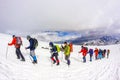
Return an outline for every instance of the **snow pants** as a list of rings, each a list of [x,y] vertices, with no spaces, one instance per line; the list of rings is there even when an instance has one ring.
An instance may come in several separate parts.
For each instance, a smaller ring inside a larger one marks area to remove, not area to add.
[[[37,58],[35,54],[35,51],[33,50],[30,51],[30,56],[32,57],[34,62],[37,62]]]
[[[54,63],[57,62],[57,64],[59,64],[58,53],[53,53],[51,56],[51,58]],[[55,60],[54,58],[55,56]]]
[[[97,58],[102,59],[102,53],[97,56],[99,57]]]
[[[90,61],[92,61],[92,58],[93,54],[90,54]]]
[[[18,59],[22,58],[22,60],[26,60],[25,59],[20,50],[20,48],[16,48],[16,54]]]
[[[70,65],[70,58],[69,60],[70,56],[71,55],[65,55],[65,60],[67,60],[67,64]]]
[[[86,60],[86,56],[83,56],[83,61],[85,64]]]

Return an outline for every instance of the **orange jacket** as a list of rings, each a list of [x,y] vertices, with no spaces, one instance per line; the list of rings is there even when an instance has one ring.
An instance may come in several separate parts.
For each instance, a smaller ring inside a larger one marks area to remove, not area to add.
[[[80,52],[81,53],[82,51],[82,55],[85,56],[87,55],[87,50],[84,48],[82,48]]]
[[[20,48],[20,45],[16,43],[17,41],[16,37],[14,37],[11,43],[7,44],[10,46],[14,45],[16,49],[17,48]]]
[[[95,56],[99,55],[98,54],[99,50],[97,49],[94,50]]]

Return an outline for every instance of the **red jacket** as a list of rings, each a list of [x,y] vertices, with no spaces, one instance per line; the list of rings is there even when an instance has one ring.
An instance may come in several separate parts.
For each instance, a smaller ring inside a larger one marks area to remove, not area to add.
[[[82,48],[80,52],[80,54],[81,52],[83,56],[86,56],[87,54],[87,49],[86,48]]]
[[[98,55],[98,51],[100,50],[96,49],[94,51],[96,57]]]
[[[11,43],[7,44],[10,46],[14,45],[16,49],[17,48],[20,48],[20,46],[21,45],[17,44],[17,40],[16,37],[14,37]]]

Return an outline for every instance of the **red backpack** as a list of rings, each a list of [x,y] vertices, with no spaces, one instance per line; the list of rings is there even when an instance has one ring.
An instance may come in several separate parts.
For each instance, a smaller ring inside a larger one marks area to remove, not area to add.
[[[71,43],[69,44],[70,50],[70,52],[73,52],[73,44]]]
[[[16,37],[16,44],[21,45],[22,45],[22,41],[21,37]]]

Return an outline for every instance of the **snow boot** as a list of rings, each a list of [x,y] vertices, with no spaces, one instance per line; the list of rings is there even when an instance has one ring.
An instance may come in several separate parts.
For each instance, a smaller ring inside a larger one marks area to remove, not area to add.
[[[58,65],[60,65],[60,63],[55,64]]]
[[[37,60],[33,61],[37,64]]]
[[[55,62],[57,61],[53,60],[53,64],[57,63]]]

